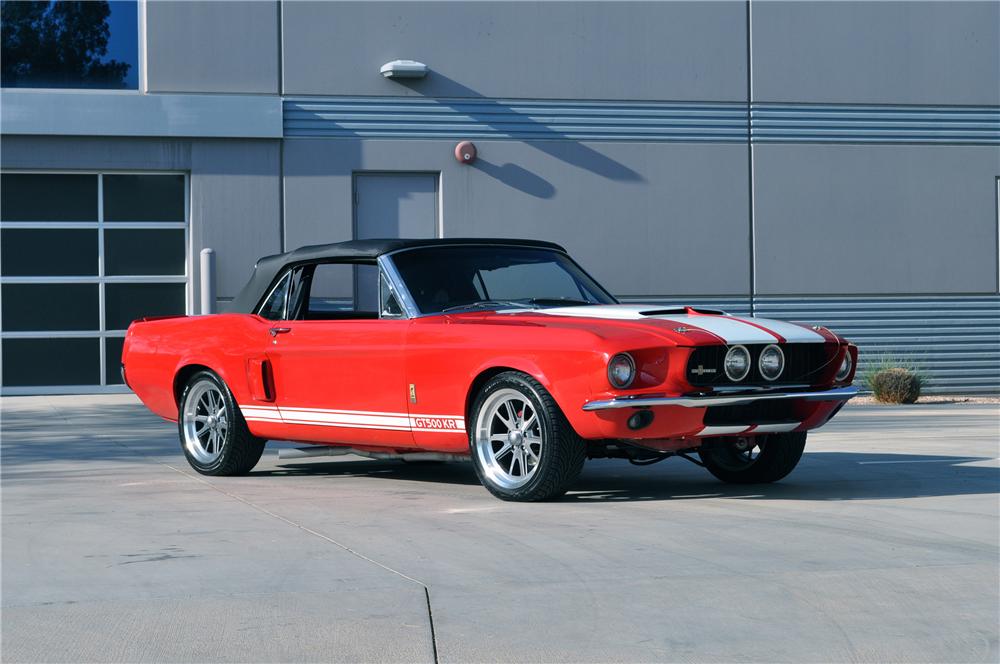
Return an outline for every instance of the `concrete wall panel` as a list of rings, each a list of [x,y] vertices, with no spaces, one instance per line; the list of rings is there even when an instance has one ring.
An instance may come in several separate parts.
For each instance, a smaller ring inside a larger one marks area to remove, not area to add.
[[[217,282],[217,297],[232,298],[245,283],[256,260],[262,256],[280,251],[280,149],[278,141],[251,141],[207,140],[195,142],[192,147],[191,207],[193,244],[196,254],[202,247],[212,247],[216,253]],[[200,292],[197,279],[193,284],[194,292]]]
[[[816,294],[997,293],[997,177],[1000,173],[1000,148],[987,146],[918,146],[798,145],[758,145],[754,147],[754,205],[756,236],[756,281],[759,294]]]
[[[172,0],[150,0],[146,3],[147,29],[147,79],[149,92],[206,92],[278,94],[279,35],[277,2],[264,0],[248,1],[200,0],[196,2]]]
[[[916,104],[1000,104],[1000,3],[991,1],[895,2],[798,1],[794,2],[753,0],[751,4],[753,89],[754,101]]]
[[[475,97],[737,101],[746,99],[746,11],[744,2],[287,2],[283,4],[284,93],[294,95],[389,95],[412,94],[449,97]],[[381,78],[380,65],[395,59],[413,59],[426,63],[432,72],[426,79],[403,84]]]
[[[5,135],[0,142],[3,169],[38,169],[71,170],[77,169],[160,170],[186,171],[190,169],[191,158],[190,141],[178,139],[79,137],[42,137]]]
[[[730,295],[748,293],[749,242],[746,146],[736,145],[648,144],[484,141],[478,144],[481,156],[472,167],[457,163],[452,154],[454,141],[406,141],[287,139],[284,152],[286,247],[350,239],[352,231],[351,180],[353,170],[440,171],[444,236],[523,237],[558,241],[613,292],[624,295],[658,295],[681,294]]]

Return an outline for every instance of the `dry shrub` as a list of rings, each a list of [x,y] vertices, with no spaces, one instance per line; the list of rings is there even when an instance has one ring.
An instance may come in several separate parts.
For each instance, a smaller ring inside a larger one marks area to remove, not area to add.
[[[919,397],[923,380],[919,373],[903,367],[890,367],[874,371],[867,378],[867,382],[873,393],[876,400],[886,403],[903,404],[911,404],[917,401]]]

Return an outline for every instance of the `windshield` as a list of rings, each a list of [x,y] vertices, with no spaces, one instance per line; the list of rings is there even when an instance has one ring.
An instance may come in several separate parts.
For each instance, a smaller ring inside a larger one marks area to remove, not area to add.
[[[422,314],[468,309],[535,308],[549,306],[566,306],[596,304],[612,304],[617,302],[565,254],[548,249],[493,246],[452,246],[422,248],[399,252],[390,257]]]

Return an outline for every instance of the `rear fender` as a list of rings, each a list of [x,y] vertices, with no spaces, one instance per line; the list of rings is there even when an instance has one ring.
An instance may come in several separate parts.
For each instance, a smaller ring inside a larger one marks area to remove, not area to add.
[[[240,374],[231,367],[215,358],[192,354],[179,360],[173,374],[174,411],[172,419],[176,419],[179,408],[180,397],[189,378],[195,373],[202,370],[210,371],[218,376],[233,394],[235,400],[240,403],[244,392],[248,391],[245,373]]]

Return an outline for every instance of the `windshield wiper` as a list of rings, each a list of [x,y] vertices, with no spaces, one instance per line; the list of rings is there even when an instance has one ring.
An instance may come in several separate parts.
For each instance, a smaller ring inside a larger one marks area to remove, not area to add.
[[[531,298],[527,301],[535,305],[565,305],[570,306],[591,305],[596,303],[585,300],[575,298],[561,297],[556,298]]]
[[[511,300],[482,300],[480,301],[447,307],[441,310],[441,313],[467,309],[479,309],[488,308],[486,309],[505,307],[532,308],[530,304]]]

